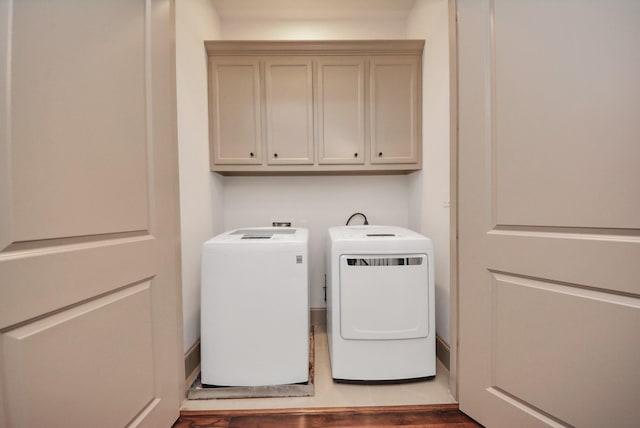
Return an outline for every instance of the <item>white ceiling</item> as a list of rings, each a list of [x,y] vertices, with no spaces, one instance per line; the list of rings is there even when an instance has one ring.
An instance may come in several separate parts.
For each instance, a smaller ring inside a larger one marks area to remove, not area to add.
[[[368,18],[380,16],[391,17],[402,17],[407,16],[416,0],[211,0],[221,19],[351,19]]]

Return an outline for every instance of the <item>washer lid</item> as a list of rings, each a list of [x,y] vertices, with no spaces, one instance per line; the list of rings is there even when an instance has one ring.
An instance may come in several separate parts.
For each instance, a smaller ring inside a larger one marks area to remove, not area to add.
[[[249,228],[247,229],[238,229],[231,232],[230,235],[241,235],[240,239],[271,239],[275,235],[293,235],[297,232],[295,228]]]
[[[308,230],[304,228],[278,227],[249,227],[226,231],[210,239],[203,244],[204,249],[217,245],[235,244],[240,245],[251,243],[258,245],[267,244],[287,244],[297,245],[301,244],[308,245]]]

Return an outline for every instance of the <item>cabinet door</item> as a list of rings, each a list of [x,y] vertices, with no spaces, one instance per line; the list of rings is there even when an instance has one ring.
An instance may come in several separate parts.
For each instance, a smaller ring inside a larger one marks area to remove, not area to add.
[[[312,75],[312,61],[308,57],[294,58],[271,58],[265,60],[266,119],[268,164],[313,164],[313,98]]]
[[[316,101],[317,115],[317,136],[319,160],[319,164],[363,164],[365,156],[365,126],[364,122],[365,110],[364,72],[365,66],[364,58],[358,57],[326,57],[317,60],[317,97]]]
[[[391,57],[375,56],[370,59],[370,105],[369,109],[370,119],[371,164],[400,163],[417,163],[419,159],[419,141],[420,137],[419,120],[419,104],[421,88],[419,82],[420,65],[418,57],[408,56],[397,56]]]
[[[261,164],[261,113],[260,90],[260,72],[258,59],[242,57],[211,57],[209,61],[210,109],[210,133],[212,164]]]

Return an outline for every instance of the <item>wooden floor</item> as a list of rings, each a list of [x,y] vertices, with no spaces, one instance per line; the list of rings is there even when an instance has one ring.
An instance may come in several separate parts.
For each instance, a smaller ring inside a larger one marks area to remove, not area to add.
[[[423,428],[476,428],[481,426],[460,411],[457,404],[439,405],[376,407],[331,408],[264,410],[202,411],[183,411],[172,428],[203,428],[207,427],[226,428],[299,428],[334,427],[383,428],[400,427]]]

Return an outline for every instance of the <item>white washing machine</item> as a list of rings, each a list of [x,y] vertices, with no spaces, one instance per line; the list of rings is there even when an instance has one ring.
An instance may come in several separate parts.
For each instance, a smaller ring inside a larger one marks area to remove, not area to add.
[[[434,262],[432,241],[428,238],[405,228],[389,226],[341,226],[329,228],[326,249],[327,300],[327,328],[332,374],[333,379],[343,380],[381,381],[420,378],[435,376]]]
[[[202,253],[201,310],[201,382],[206,385],[227,386],[262,386],[308,382],[309,340],[308,230],[301,228],[247,228],[230,231],[217,236],[203,244]]]

